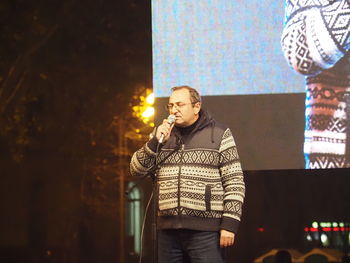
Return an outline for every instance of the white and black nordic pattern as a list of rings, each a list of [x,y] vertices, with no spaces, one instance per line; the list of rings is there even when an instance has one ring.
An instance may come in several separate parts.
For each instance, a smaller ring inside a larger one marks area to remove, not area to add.
[[[145,144],[143,147],[132,156],[132,159],[130,165],[130,171],[133,176],[136,175],[145,175],[154,164],[155,162],[155,158],[156,154],[150,149]]]
[[[349,167],[350,164],[346,157],[347,153],[346,144],[349,131],[349,118],[347,112],[349,96],[350,96],[350,78],[343,77],[325,71],[316,77],[308,77],[307,80],[305,121],[305,133],[304,150],[306,165],[307,168],[315,169],[318,168],[332,168]]]
[[[345,167],[349,167],[349,165],[347,165],[345,156],[334,155],[330,154],[311,154],[307,160],[307,164],[305,165],[311,169],[323,169]]]
[[[180,214],[185,216],[212,219],[222,218],[223,216],[240,221],[245,190],[242,171],[239,160],[235,143],[232,134],[228,128],[222,136],[220,147],[219,149],[188,149],[172,152],[166,149],[162,149],[158,156],[158,163],[163,163],[158,171],[159,205],[158,216],[175,216]],[[154,162],[155,157],[154,153],[145,146],[136,152],[132,157],[131,166],[132,174],[136,175],[146,172]]]
[[[242,203],[235,200],[227,200],[229,201],[225,201],[224,205],[225,207],[225,211],[227,211],[234,216],[240,215],[239,214],[242,209]]]
[[[286,20],[288,20],[289,19],[291,15],[293,15],[299,11],[309,9],[315,7],[325,6],[330,4],[335,1],[323,0],[288,0],[286,1],[285,2],[285,10]]]
[[[180,215],[193,217],[206,218],[210,218],[217,219],[222,218],[223,214],[223,212],[221,211],[203,211],[190,209],[183,207],[179,208],[181,209],[175,208],[164,210],[158,211],[158,215],[161,216],[173,216]]]
[[[177,164],[181,163],[192,164],[190,163],[196,164],[200,163],[204,166],[207,165],[216,167],[219,163],[219,159],[220,155],[218,151],[209,150],[207,149],[202,149],[198,150],[194,150],[181,152],[177,151],[176,150],[173,154],[171,150],[165,151],[160,152],[159,157],[158,163],[163,163],[164,158],[167,158],[167,160],[165,164],[169,163],[173,164]],[[172,153],[169,157],[168,157],[169,153]]]
[[[349,50],[350,40],[350,32],[349,28],[350,24],[350,5],[348,0],[341,1],[334,1],[334,3],[327,6],[321,9],[321,15],[323,22],[326,26],[327,30],[328,30],[330,35],[340,51],[344,54]]]
[[[333,67],[339,59],[343,57],[350,47],[350,9],[349,0],[326,1],[300,0],[286,0],[286,15],[285,25],[281,39],[282,49],[289,64],[297,71],[303,74],[312,75],[319,73],[324,69]]]
[[[350,167],[350,156],[347,157],[346,143],[349,136],[349,117],[347,112],[349,107],[350,75],[349,49],[350,45],[350,0],[335,0],[331,1],[321,0],[285,0],[285,25],[281,39],[282,49],[288,62],[297,72],[306,75],[305,127],[304,146],[305,164],[306,168],[321,168]]]
[[[315,115],[310,115],[306,116],[306,125],[305,129],[310,130],[314,129],[322,131],[327,130],[331,132],[342,133],[346,132],[347,120],[344,118],[340,118],[324,115],[326,114],[313,114]],[[323,138],[322,140],[323,141],[336,142],[334,141],[341,142],[345,141],[346,140],[341,140],[334,138]],[[322,141],[317,138],[322,138],[322,137],[320,137],[314,136],[314,140],[317,141]]]

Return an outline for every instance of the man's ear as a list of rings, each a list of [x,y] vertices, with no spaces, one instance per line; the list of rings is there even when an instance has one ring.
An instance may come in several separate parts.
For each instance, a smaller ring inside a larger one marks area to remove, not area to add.
[[[194,110],[196,115],[200,113],[199,112],[201,108],[201,104],[202,103],[198,102],[194,105]]]

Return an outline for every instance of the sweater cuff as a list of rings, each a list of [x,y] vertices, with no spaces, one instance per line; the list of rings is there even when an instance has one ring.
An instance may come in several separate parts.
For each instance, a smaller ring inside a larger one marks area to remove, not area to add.
[[[220,229],[224,229],[228,231],[232,232],[236,234],[238,231],[238,229],[240,221],[237,220],[232,218],[226,217],[224,216],[222,219],[220,227]]]
[[[154,137],[153,135],[152,139],[151,139],[147,142],[147,146],[151,151],[156,152],[158,143],[158,141],[155,135]],[[161,143],[160,148],[162,145]]]

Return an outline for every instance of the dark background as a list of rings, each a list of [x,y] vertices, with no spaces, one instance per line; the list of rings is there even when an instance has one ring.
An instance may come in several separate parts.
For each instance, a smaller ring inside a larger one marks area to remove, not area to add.
[[[243,170],[251,170],[260,171],[269,170],[304,169],[303,145],[304,141],[305,103],[305,94],[299,93],[292,94],[274,94],[252,95],[210,96],[204,96],[202,99],[202,107],[209,111],[212,116],[218,121],[224,123],[229,126],[235,138],[242,164]],[[167,113],[163,110],[167,102],[167,98],[159,98],[156,102],[157,119],[162,119],[167,117]]]
[[[5,262],[121,262],[122,254],[128,263],[138,258],[132,254],[132,240],[122,230],[126,220],[124,205],[127,201],[124,196],[125,184],[131,180],[128,169],[131,153],[143,144],[146,138],[126,136],[139,127],[144,135],[150,130],[133,117],[131,107],[146,88],[152,88],[151,14],[150,1],[113,1],[109,0],[67,1],[48,0],[44,1],[4,0],[0,2],[0,106],[0,261]],[[344,169],[316,171],[292,170],[257,171],[245,169],[247,193],[242,222],[236,244],[229,252],[235,262],[250,262],[262,253],[272,248],[293,247],[305,251],[310,248],[310,244],[306,244],[303,229],[313,221],[349,221],[349,170]],[[250,155],[249,148],[241,143],[240,125],[245,125],[244,119],[239,118],[232,125],[244,166],[255,157]],[[247,104],[256,108],[256,114],[251,118],[259,118],[263,115],[274,118],[274,114],[260,110],[253,97],[247,97],[232,111],[228,109],[225,118],[232,116],[244,106],[244,100],[254,99]],[[260,125],[251,128],[251,137],[260,143],[262,151],[268,150],[263,138],[265,133],[273,132],[273,128]],[[145,263],[151,259],[150,220],[148,216],[144,243]],[[147,203],[151,186],[148,179],[141,184],[143,208]],[[285,154],[281,157],[278,151],[273,162],[279,162],[285,158],[295,158],[298,165],[303,157]],[[226,98],[204,98],[209,103],[227,105]],[[217,107],[212,107],[214,115],[225,121],[216,111]],[[302,96],[296,95],[295,99],[301,104]],[[258,97],[266,101],[265,108],[270,109],[265,97]],[[280,142],[289,137],[276,137]],[[297,141],[303,140],[299,130]],[[257,228],[264,228],[265,232],[259,232]],[[287,122],[280,125],[291,125]]]

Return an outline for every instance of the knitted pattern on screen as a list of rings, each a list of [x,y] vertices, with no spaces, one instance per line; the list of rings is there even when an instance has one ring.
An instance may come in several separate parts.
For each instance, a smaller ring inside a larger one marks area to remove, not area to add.
[[[350,167],[348,142],[349,132],[350,58],[349,54],[350,44],[350,9],[349,0],[337,0],[333,1],[319,0],[287,0],[285,7],[286,18],[281,40],[282,49],[288,62],[297,72],[306,75],[306,85],[304,151],[306,168],[325,168]]]
[[[285,6],[286,17],[285,24],[281,39],[282,49],[289,64],[297,71],[303,74],[312,75],[320,73],[324,69],[332,68],[344,55],[350,48],[350,7],[349,0],[338,0],[334,1],[318,0],[287,0]]]

